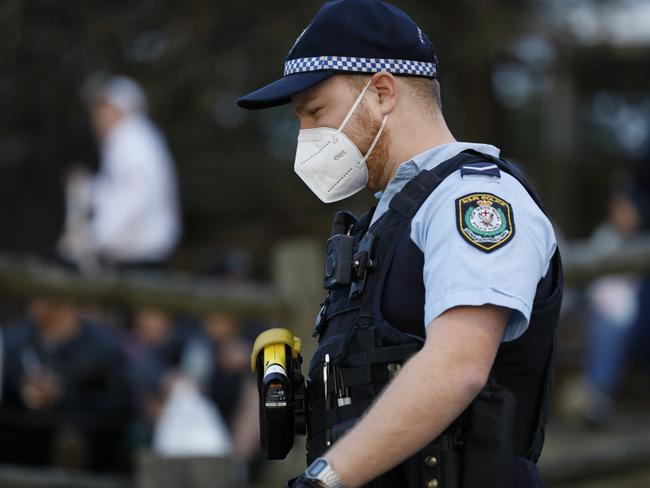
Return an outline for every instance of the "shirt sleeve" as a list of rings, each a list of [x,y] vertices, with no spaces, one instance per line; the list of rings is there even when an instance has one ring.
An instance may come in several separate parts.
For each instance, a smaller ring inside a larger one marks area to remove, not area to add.
[[[502,173],[500,178],[477,175],[461,176],[460,172],[456,172],[443,181],[424,203],[412,221],[411,238],[424,255],[423,277],[425,288],[425,326],[448,309],[458,306],[477,306],[491,304],[513,310],[503,338],[504,342],[516,339],[525,332],[529,321],[538,282],[546,274],[556,246],[552,225],[520,183],[510,175]]]

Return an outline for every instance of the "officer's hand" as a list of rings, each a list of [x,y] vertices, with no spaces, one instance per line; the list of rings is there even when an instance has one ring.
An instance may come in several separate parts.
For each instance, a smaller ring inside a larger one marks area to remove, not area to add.
[[[321,488],[321,485],[309,479],[303,474],[303,475],[288,481],[285,485],[285,488]]]

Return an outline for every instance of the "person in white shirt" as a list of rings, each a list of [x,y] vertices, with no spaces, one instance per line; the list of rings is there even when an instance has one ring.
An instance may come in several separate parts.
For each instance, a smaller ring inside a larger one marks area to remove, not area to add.
[[[131,79],[119,75],[101,80],[94,79],[86,85],[83,95],[91,116],[92,125],[100,145],[100,171],[94,178],[84,171],[76,170],[70,174],[66,186],[67,206],[65,232],[59,243],[59,250],[64,258],[75,263],[83,270],[89,270],[101,264],[111,267],[146,267],[158,265],[168,258],[178,243],[181,231],[176,177],[172,158],[162,134],[146,115],[147,101],[142,88]]]

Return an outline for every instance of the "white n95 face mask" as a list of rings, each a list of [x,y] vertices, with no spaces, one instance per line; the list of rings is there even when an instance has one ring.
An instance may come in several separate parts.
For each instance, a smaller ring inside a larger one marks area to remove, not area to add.
[[[294,170],[303,181],[319,199],[326,203],[336,202],[357,193],[365,187],[368,181],[368,172],[366,161],[374,149],[385,126],[388,115],[384,116],[380,127],[365,156],[363,156],[357,147],[342,131],[363,98],[371,82],[369,81],[363,89],[338,129],[327,127],[319,127],[311,129],[303,129],[299,131]]]

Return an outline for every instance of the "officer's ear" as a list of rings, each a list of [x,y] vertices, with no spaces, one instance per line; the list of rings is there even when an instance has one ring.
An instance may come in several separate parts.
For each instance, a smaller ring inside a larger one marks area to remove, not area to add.
[[[382,116],[388,114],[394,109],[396,102],[396,78],[390,73],[383,71],[373,75],[370,88],[373,91],[377,94],[378,105]]]

